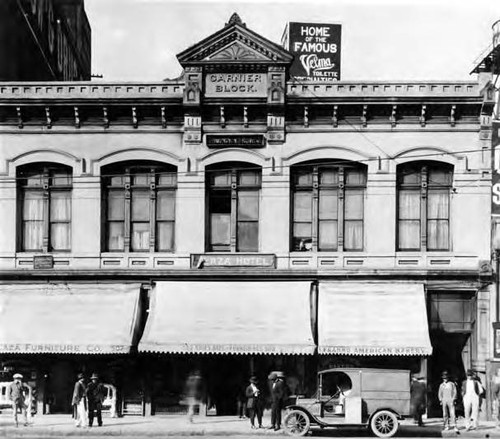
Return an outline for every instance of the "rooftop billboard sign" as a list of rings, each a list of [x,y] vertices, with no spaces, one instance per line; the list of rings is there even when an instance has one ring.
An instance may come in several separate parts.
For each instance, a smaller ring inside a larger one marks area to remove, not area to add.
[[[310,23],[290,22],[288,25],[283,37],[283,46],[294,55],[294,60],[290,68],[290,76],[300,80],[314,80],[326,82],[340,81],[341,44],[341,24]]]

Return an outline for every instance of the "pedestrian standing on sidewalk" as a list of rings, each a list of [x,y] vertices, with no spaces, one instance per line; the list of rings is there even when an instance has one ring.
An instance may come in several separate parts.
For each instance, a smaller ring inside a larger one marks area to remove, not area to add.
[[[13,416],[16,428],[18,425],[18,411],[22,411],[21,412],[24,418],[24,426],[28,426],[28,416],[27,411],[26,398],[30,396],[30,387],[26,384],[22,382],[23,377],[20,373],[13,374],[13,382],[9,384],[7,391],[7,395],[12,404]]]
[[[447,371],[444,371],[442,374],[443,381],[440,386],[438,392],[438,398],[442,406],[443,418],[443,424],[444,430],[449,430],[452,426],[455,431],[459,431],[456,425],[455,406],[457,396],[457,392],[456,385],[449,379],[449,375]]]
[[[97,418],[98,426],[102,426],[102,404],[105,398],[106,394],[106,390],[103,384],[99,382],[99,376],[94,372],[91,377],[91,381],[88,385],[86,393],[88,402],[89,427],[93,426],[94,413]]]
[[[263,408],[262,405],[262,395],[261,391],[258,386],[258,381],[256,376],[252,376],[250,379],[250,383],[246,389],[246,395],[247,401],[246,406],[248,410],[251,426],[252,429],[255,429],[255,417],[257,417],[258,424],[258,428],[263,428],[262,421]]]
[[[410,391],[410,402],[411,412],[415,421],[418,426],[424,426],[422,419],[422,416],[425,411],[426,403],[426,399],[427,387],[423,378],[421,377],[413,377],[411,382]]]
[[[482,395],[483,391],[482,385],[475,378],[474,372],[471,370],[467,370],[467,379],[462,384],[462,394],[463,398],[466,423],[466,430],[474,429],[478,428],[479,407],[480,397]]]
[[[73,395],[72,400],[72,404],[74,408],[76,413],[75,418],[75,427],[86,427],[88,422],[87,417],[87,406],[86,389],[84,376],[81,372],[77,377],[77,382],[75,383]]]
[[[496,421],[496,427],[500,429],[500,366],[496,371],[496,375],[493,377],[492,384],[493,401],[492,416]]]
[[[188,407],[188,411],[187,416],[190,423],[193,423],[193,418],[196,407],[199,410],[202,397],[202,379],[201,374],[199,370],[194,370],[188,377],[186,381],[185,392]]]
[[[276,431],[281,428],[281,419],[283,404],[285,393],[285,386],[282,373],[273,372],[269,375],[269,379],[272,381],[271,392],[271,424],[270,429],[274,429]]]

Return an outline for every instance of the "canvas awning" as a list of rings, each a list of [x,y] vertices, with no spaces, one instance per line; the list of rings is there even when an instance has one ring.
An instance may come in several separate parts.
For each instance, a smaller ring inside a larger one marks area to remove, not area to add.
[[[86,354],[128,353],[132,345],[139,311],[139,284],[63,284],[22,284],[0,285],[0,353],[53,353]]]
[[[318,317],[318,353],[323,354],[371,355],[429,355],[433,352],[429,336],[424,288],[422,284],[410,283],[379,283],[319,282]]]
[[[312,354],[315,349],[311,326],[310,301],[311,284],[307,282],[182,282],[158,282],[151,296],[150,311],[145,330],[139,345],[139,351],[174,353],[288,354]]]

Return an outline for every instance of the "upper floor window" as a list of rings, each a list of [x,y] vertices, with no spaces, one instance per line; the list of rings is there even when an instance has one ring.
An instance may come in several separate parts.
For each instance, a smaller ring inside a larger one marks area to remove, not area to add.
[[[20,251],[48,252],[53,251],[69,251],[71,247],[71,206],[72,172],[71,168],[66,166],[48,163],[21,166],[17,171],[19,201],[18,206],[21,232],[18,238]]]
[[[433,162],[417,162],[397,166],[398,215],[398,250],[450,250],[449,226],[450,220],[450,196],[453,178],[453,169],[451,165]]]
[[[292,168],[292,251],[354,251],[363,249],[364,209],[364,200],[366,185],[366,166],[346,163],[339,165],[319,164],[297,165]]]
[[[259,247],[259,202],[261,183],[261,170],[249,168],[246,164],[226,164],[218,168],[207,169],[208,213],[209,223],[208,251],[247,252],[257,252]]]
[[[175,201],[177,181],[176,169],[160,164],[138,163],[104,167],[103,172],[104,236],[104,246],[106,251],[139,252],[174,251]]]

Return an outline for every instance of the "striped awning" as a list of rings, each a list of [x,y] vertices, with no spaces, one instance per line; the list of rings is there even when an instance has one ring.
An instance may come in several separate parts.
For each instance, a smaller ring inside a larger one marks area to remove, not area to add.
[[[133,343],[138,317],[140,284],[59,284],[20,284],[0,285],[0,353],[46,353],[91,354],[128,353]]]
[[[424,288],[422,284],[410,283],[320,282],[319,287],[318,316],[318,350],[319,354],[350,355],[429,355],[433,352],[429,335]]]
[[[145,330],[139,345],[139,351],[172,353],[259,354],[313,354],[315,349],[311,321],[311,283],[305,282],[180,282],[158,282],[152,293],[149,315]]]

